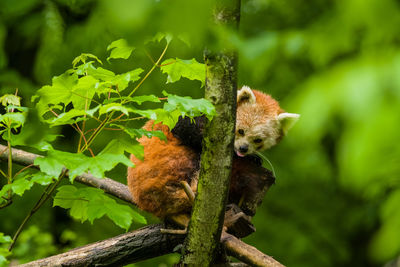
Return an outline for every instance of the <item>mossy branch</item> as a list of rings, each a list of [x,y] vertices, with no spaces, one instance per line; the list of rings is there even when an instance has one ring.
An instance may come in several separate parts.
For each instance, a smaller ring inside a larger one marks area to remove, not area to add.
[[[103,266],[116,266],[115,264],[120,262],[129,263],[146,259],[173,252],[170,246],[175,247],[175,245],[182,243],[184,236],[178,236],[164,235],[161,239],[159,229],[166,226],[154,225],[150,225],[136,231],[92,244],[87,245],[81,248],[74,249],[68,252],[32,262],[22,266],[60,266],[64,264],[71,266],[87,266],[97,260],[103,260],[107,257],[108,261]],[[224,233],[221,240],[221,244],[226,248],[228,254],[238,258],[242,261],[252,266],[264,266],[268,267],[283,266],[272,258],[264,254],[253,247],[243,242],[232,235]],[[75,177],[75,180],[86,185],[102,189],[107,193],[127,202],[136,205],[127,186],[108,178],[100,179],[88,174]],[[32,165],[35,158],[41,156],[36,154],[27,152],[19,149],[12,149],[12,159],[14,163],[25,166]],[[150,250],[142,249],[135,249],[135,244],[144,242],[148,237],[151,242]],[[9,153],[5,146],[0,145],[0,160],[8,161]],[[124,251],[121,256],[115,257],[115,251]],[[96,248],[96,253],[89,254],[94,248]],[[133,241],[132,246],[126,244],[131,244],[125,240]],[[75,254],[73,259],[68,257]],[[59,261],[59,265],[53,264]],[[75,264],[68,265],[67,262]],[[272,184],[268,183],[267,188]]]

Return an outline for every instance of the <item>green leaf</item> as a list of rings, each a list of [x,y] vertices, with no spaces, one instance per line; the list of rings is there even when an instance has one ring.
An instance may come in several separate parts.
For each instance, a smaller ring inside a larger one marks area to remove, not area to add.
[[[79,109],[84,109],[89,107],[96,90],[96,85],[97,85],[99,81],[91,76],[85,76],[81,78],[80,77],[77,84],[72,88],[71,93],[72,93],[71,100],[74,106],[74,108]]]
[[[102,218],[105,214],[117,225],[127,230],[130,226],[133,220],[143,223],[147,222],[141,215],[134,211],[128,206],[117,203],[115,200],[108,196],[100,189],[87,187],[79,189],[71,185],[59,187],[54,200],[53,205],[62,207],[70,210],[71,216],[84,222],[85,220],[89,220],[92,224],[95,219]]]
[[[126,40],[124,39],[120,39],[118,40],[113,42],[107,47],[107,51],[111,49],[111,53],[107,60],[114,58],[114,59],[121,58],[125,59],[129,58],[131,54],[134,49],[135,48],[128,45]]]
[[[134,165],[133,164],[125,155],[121,154],[119,155],[107,153],[108,154],[100,154],[97,156],[88,160],[88,169],[95,177],[99,178],[103,178],[105,172],[110,170],[114,168],[117,164],[121,163],[127,166],[133,167]]]
[[[53,164],[56,171],[58,172],[53,173],[47,169],[42,169],[42,164],[44,163],[39,162],[40,168],[41,171],[49,175],[54,177],[58,177],[61,173],[63,166],[69,170],[69,176],[72,181],[76,176],[84,173],[88,168],[87,166],[89,157],[87,157],[81,153],[72,153],[61,151],[53,150],[55,151],[49,151],[47,157],[43,159],[46,160]],[[37,164],[35,159],[35,164]]]
[[[131,208],[126,205],[122,205],[117,203],[114,199],[113,201],[109,201],[105,202],[103,207],[105,210],[105,212],[110,219],[116,224],[127,231],[129,228],[131,224],[133,219],[142,223],[147,221],[140,215],[132,210]],[[135,214],[137,216],[132,216]],[[98,204],[101,205],[101,203]],[[97,206],[100,207],[102,206]]]
[[[205,82],[205,64],[197,62],[194,58],[191,60],[184,60],[178,58],[174,59],[168,59],[163,62],[161,68],[161,72],[168,74],[167,83],[171,83],[175,82],[179,80],[183,77],[192,80],[198,80],[201,82],[201,86],[203,86]]]
[[[45,134],[43,130],[39,137],[37,131],[38,127],[34,128],[29,126],[32,126],[33,121],[28,119],[27,122],[32,124],[27,124],[21,129],[20,133],[15,135],[13,133],[11,136],[11,140],[8,140],[8,136],[3,136],[4,139],[11,142],[11,146],[28,146],[33,147],[41,151],[45,151],[53,149],[50,143],[56,139],[59,135]],[[36,125],[40,127],[40,125]]]
[[[50,124],[50,127],[58,126],[59,125],[72,124],[83,120],[87,120],[89,118],[85,118],[84,115],[88,113],[84,110],[72,109],[69,111],[58,115],[58,117],[49,120],[45,120]]]
[[[130,82],[134,82],[140,79],[140,75],[144,70],[140,68],[139,68],[132,71],[125,73],[117,75],[111,80],[111,83],[116,86],[117,86],[119,92],[120,92],[126,89],[128,86]]]
[[[165,37],[166,42],[169,44],[173,38],[172,34],[168,33],[158,32],[155,36],[145,41],[145,44],[147,44],[151,42],[161,42]]]
[[[14,193],[20,196],[22,196],[25,191],[30,189],[33,185],[34,182],[30,180],[26,179],[26,177],[24,177],[17,180],[14,180],[12,184],[12,189]]]
[[[132,112],[132,109],[128,107],[123,106],[119,103],[111,103],[100,107],[99,114],[101,115],[105,113],[108,113],[114,111],[119,111],[127,115],[129,115],[129,112]]]
[[[82,223],[88,219],[87,214],[87,208],[88,202],[87,198],[81,197],[77,188],[71,185],[67,185],[65,186],[58,187],[58,191],[55,197],[54,196],[53,206],[59,206],[66,209],[70,209],[70,215],[74,218],[80,220]]]
[[[154,95],[142,95],[144,96],[126,97],[117,97],[104,100],[103,104],[104,103],[105,104],[113,103],[117,101],[122,101],[125,103],[134,102],[139,104],[139,105],[143,103],[144,102],[153,102],[158,103],[162,101],[157,97]]]
[[[69,175],[71,182],[78,175],[80,175],[88,171],[98,178],[104,178],[104,172],[108,171],[115,167],[117,164],[122,163],[128,166],[133,166],[130,160],[122,154],[118,155],[106,153],[102,153],[95,157],[88,157],[81,153],[72,153],[54,150],[48,152],[48,155],[44,158],[37,158],[34,163],[35,165],[39,165],[41,171],[52,177],[58,177],[65,166],[69,171]]]
[[[81,55],[75,58],[72,62],[74,69],[79,62],[86,63],[87,60],[90,59],[94,59],[101,64],[102,64],[102,61],[96,56],[92,54],[88,53],[82,53]]]
[[[130,101],[137,103],[140,105],[144,102],[154,102],[158,103],[162,101],[157,97],[154,95],[141,95],[143,96],[138,96],[132,97],[131,96]]]
[[[9,261],[5,258],[7,257],[12,254],[11,253],[7,248],[0,248],[0,265],[1,267],[5,266],[4,267],[8,266]]]
[[[9,112],[12,112],[12,110],[17,110],[23,112],[28,112],[29,110],[29,108],[25,107],[18,106],[12,105],[8,105],[6,109],[8,113]]]
[[[4,196],[8,195],[8,191],[13,189],[11,188],[12,186],[11,184],[7,184],[3,186],[0,191],[0,204],[2,200],[3,202],[3,198],[1,197],[6,197]]]
[[[147,137],[148,138],[156,137],[160,139],[161,140],[167,141],[166,137],[162,131],[148,131],[144,129],[140,128],[141,129],[133,128],[126,128],[125,126],[121,125],[112,124],[112,126],[114,126],[118,127],[122,129],[132,138],[140,138],[143,136]]]
[[[66,186],[61,186],[56,190],[58,191],[55,197],[54,196],[53,206],[59,206],[63,208],[69,209],[69,208],[73,207],[75,201],[76,201],[75,197],[75,193],[78,189],[74,186],[70,185],[64,185]]]
[[[47,85],[38,90],[35,96],[31,97],[33,102],[36,98],[40,98],[40,99],[36,106],[37,106],[40,117],[47,112],[48,112],[50,107],[62,103],[65,107],[71,102],[72,92],[71,92],[74,87],[78,82],[78,76],[75,74],[71,74],[65,73],[61,75],[53,78],[51,86]]]
[[[46,174],[42,172],[36,172],[36,173],[32,175],[31,180],[34,184],[35,183],[42,185],[49,185],[54,179],[54,177]]]
[[[111,71],[100,67],[96,68],[92,68],[88,69],[88,74],[92,76],[96,79],[104,81],[111,81],[115,76],[114,72]]]
[[[16,106],[20,106],[20,97],[15,95],[10,94],[6,94],[0,97],[0,101],[3,106],[13,105]]]
[[[47,157],[38,157],[34,160],[34,164],[38,166],[42,172],[52,177],[59,177],[64,166],[63,163],[53,156],[51,155],[56,152],[52,151],[48,151],[48,153]]]
[[[9,266],[7,265],[9,262],[6,257],[10,256],[11,254],[11,252],[7,249],[9,248],[1,247],[1,245],[0,246],[0,266]],[[2,234],[0,231],[0,244],[2,244],[3,244],[2,246],[8,246],[12,241],[11,237],[9,236],[5,236],[3,232]]]
[[[118,139],[113,139],[103,150],[99,155],[104,154],[110,154],[123,155],[125,151],[129,153],[134,154],[137,158],[142,159],[143,159],[144,155],[144,149],[143,147],[138,141],[134,140],[130,140],[128,141],[120,138]]]
[[[78,66],[77,66],[75,70],[70,70],[70,73],[74,73],[78,75],[79,76],[83,76],[87,75],[90,69],[95,69],[95,67],[93,65],[94,61],[89,61],[89,62],[82,64]]]
[[[5,236],[4,233],[0,232],[0,243],[5,243],[7,244],[12,242],[12,238],[9,236]]]
[[[208,101],[204,99],[193,99],[189,97],[182,97],[170,94],[169,94],[164,91],[163,94],[168,97],[168,102],[164,104],[164,108],[162,109],[141,110],[137,109],[132,109],[132,112],[139,114],[147,118],[151,119],[155,121],[155,123],[161,122],[166,125],[171,129],[175,126],[180,116],[187,116],[193,118],[197,116],[206,115],[210,121],[215,114],[215,107]]]
[[[10,125],[10,127],[15,128],[17,128],[23,125],[25,121],[25,117],[23,113],[18,112],[14,112],[12,113],[7,113],[3,115],[0,115],[0,121],[7,125]]]
[[[204,99],[193,99],[189,97],[183,97],[166,93],[164,90],[163,93],[164,95],[168,96],[168,105],[164,105],[164,109],[168,111],[176,110],[180,110],[186,115],[192,118],[203,114],[207,116],[211,120],[215,113],[215,107],[208,100]]]
[[[91,109],[87,110],[86,109],[86,114],[90,116],[91,117],[95,116],[94,115],[94,113],[96,113],[99,109],[101,106],[99,105]]]
[[[134,109],[133,112],[155,121],[155,123],[160,123],[160,122],[168,126],[171,130],[176,124],[180,116],[184,116],[183,112],[179,110],[176,110],[168,111],[164,109],[158,109],[144,110]]]

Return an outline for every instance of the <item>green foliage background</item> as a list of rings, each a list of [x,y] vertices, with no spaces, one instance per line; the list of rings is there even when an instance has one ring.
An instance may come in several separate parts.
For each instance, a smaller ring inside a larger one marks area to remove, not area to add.
[[[212,1],[156,0],[53,0],[1,0],[0,5],[0,94],[13,93],[17,87],[24,106],[32,107],[31,97],[38,89],[69,68],[73,59],[83,52],[95,54],[104,61],[107,57],[105,48],[114,40],[124,38],[137,48],[127,61],[111,60],[110,68],[119,73],[131,70],[133,65],[148,70],[153,64],[149,57],[157,58],[163,47],[152,43],[144,51],[143,42],[162,30],[184,37],[172,43],[165,58],[195,59],[201,63],[203,47],[236,46],[239,50],[239,85],[245,84],[269,93],[280,101],[284,110],[301,114],[301,119],[281,144],[265,153],[274,165],[278,181],[268,194],[254,219],[258,231],[244,240],[289,266],[381,266],[399,256],[400,249],[400,82],[400,2],[395,0],[308,0],[242,0],[240,34],[236,35],[211,26],[210,22]],[[92,225],[72,220],[64,209],[53,208],[48,203],[31,221],[15,249],[16,257],[22,261],[33,260],[124,232],[106,219],[101,219]],[[167,76],[158,70],[140,87],[140,93],[161,95],[162,91],[200,98],[203,94],[198,81],[182,80],[174,84],[166,83]],[[40,193],[40,188],[27,192],[22,198],[16,197],[12,206],[0,210],[0,232],[13,233]],[[66,126],[60,133],[66,137],[57,144],[60,149],[68,150],[70,142],[76,141],[78,135]],[[139,266],[171,265],[175,256],[166,257],[134,265]],[[125,183],[125,166],[121,166],[106,175]],[[106,133],[95,144],[99,151],[106,146]],[[156,220],[148,215],[150,223]],[[218,36],[224,41],[218,42]]]

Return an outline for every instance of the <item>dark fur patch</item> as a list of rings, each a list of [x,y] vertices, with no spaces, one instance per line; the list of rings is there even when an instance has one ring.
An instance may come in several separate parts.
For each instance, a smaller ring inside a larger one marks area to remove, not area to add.
[[[183,145],[187,146],[193,149],[197,152],[200,152],[202,148],[202,144],[203,134],[204,128],[207,122],[207,119],[204,115],[199,117],[195,117],[193,122],[187,117],[184,118],[180,117],[176,125],[172,130],[173,135],[181,141]]]

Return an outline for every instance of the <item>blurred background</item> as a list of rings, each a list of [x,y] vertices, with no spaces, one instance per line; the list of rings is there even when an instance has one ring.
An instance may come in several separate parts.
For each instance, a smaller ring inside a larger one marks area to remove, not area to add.
[[[400,0],[242,0],[239,34],[219,33],[211,24],[211,1],[157,0],[46,0],[0,0],[0,94],[19,92],[24,106],[32,107],[31,96],[42,86],[51,82],[51,78],[70,68],[72,60],[83,52],[93,53],[103,60],[107,67],[118,73],[140,67],[147,71],[153,65],[150,57],[157,59],[165,44],[161,42],[144,45],[145,40],[159,32],[166,31],[185,38],[174,38],[165,57],[195,58],[201,63],[204,46],[219,47],[218,36],[224,39],[223,43],[236,46],[239,51],[239,86],[244,84],[268,93],[280,101],[282,107],[289,112],[301,114],[301,118],[282,143],[265,153],[275,168],[277,181],[266,196],[254,219],[257,232],[244,240],[288,266],[399,266],[400,238]],[[48,203],[32,219],[20,238],[14,252],[18,261],[29,261],[65,251],[74,247],[117,235],[124,232],[107,219],[96,220],[94,224],[75,222],[65,211]],[[160,95],[162,91],[202,98],[203,89],[198,81],[183,80],[173,84],[166,84],[166,75],[156,70],[143,85],[138,93]],[[42,191],[41,187],[37,186],[21,198],[16,196],[13,205],[0,211],[0,231],[12,235]],[[107,45],[120,37],[137,47],[128,61],[112,61],[111,65],[105,61]],[[68,150],[77,139],[72,128],[65,127],[58,130],[66,137],[57,140],[56,148]],[[133,266],[170,266],[178,259],[179,255],[169,255],[139,263]],[[126,171],[122,165],[106,175],[125,183]],[[100,148],[105,146],[108,139],[105,133],[94,145]],[[146,215],[150,223],[157,221],[153,216]]]

